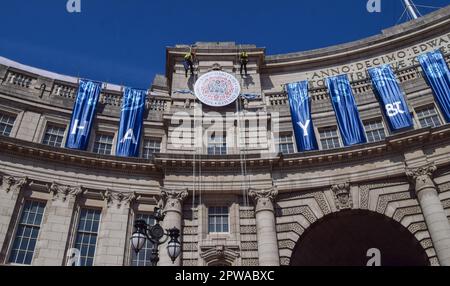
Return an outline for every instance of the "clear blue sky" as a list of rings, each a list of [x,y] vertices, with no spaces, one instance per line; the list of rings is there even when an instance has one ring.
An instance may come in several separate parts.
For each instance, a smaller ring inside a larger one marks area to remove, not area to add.
[[[202,0],[81,0],[82,10],[81,14],[69,14],[66,10],[67,0],[4,0],[1,4],[0,55],[25,64],[64,74],[88,78],[125,85],[144,88],[149,87],[156,73],[165,73],[165,47],[177,44],[188,44],[198,41],[234,41],[241,44],[253,44],[267,48],[268,55],[314,49],[355,40],[380,33],[382,29],[395,25],[404,10],[400,0],[381,0],[383,12],[370,14],[366,10],[367,0],[251,0],[228,0],[224,1]],[[415,0],[416,4],[443,7],[450,4],[450,0]],[[421,8],[423,14],[430,13],[433,9]]]

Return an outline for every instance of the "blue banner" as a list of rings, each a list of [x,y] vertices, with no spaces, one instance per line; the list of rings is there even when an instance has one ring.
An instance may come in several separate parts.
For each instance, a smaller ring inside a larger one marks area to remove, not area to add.
[[[125,88],[123,95],[123,101],[121,113],[120,125],[117,142],[116,155],[126,157],[139,157],[139,149],[145,110],[145,104],[147,96],[147,91],[129,88]]]
[[[425,79],[431,87],[436,99],[447,122],[450,123],[450,74],[448,66],[441,52],[438,50],[436,51],[427,53],[419,56],[418,58],[423,70]]]
[[[346,75],[338,75],[340,76],[330,77],[326,80],[328,89],[332,100],[332,104],[334,109],[342,138],[345,146],[349,146],[357,144],[366,143],[367,141],[363,125],[360,119],[356,103],[355,101],[350,83]]]
[[[311,115],[311,100],[308,94],[308,81],[303,81],[301,82],[286,84],[286,89],[288,93],[291,114],[298,151],[306,151],[317,150],[318,148],[313,126]]]
[[[379,97],[382,104],[385,116],[388,120],[388,123],[392,131],[396,131],[413,127],[413,121],[402,90],[390,66],[391,65],[384,65],[376,68],[372,68],[368,70],[375,92]]]
[[[80,80],[78,92],[74,106],[66,144],[66,148],[82,150],[86,150],[88,146],[90,133],[95,118],[97,106],[101,89],[101,83],[85,80]]]

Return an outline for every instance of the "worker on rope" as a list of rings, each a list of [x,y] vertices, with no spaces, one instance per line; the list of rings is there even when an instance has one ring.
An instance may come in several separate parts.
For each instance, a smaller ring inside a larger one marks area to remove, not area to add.
[[[191,48],[189,52],[185,54],[184,59],[185,76],[188,77],[188,72],[190,69],[191,75],[194,75],[194,64],[195,52],[191,51],[193,50]]]
[[[247,76],[247,65],[249,61],[248,58],[248,53],[244,51],[240,53],[240,71],[241,77],[243,74],[243,69],[245,72],[245,76]]]

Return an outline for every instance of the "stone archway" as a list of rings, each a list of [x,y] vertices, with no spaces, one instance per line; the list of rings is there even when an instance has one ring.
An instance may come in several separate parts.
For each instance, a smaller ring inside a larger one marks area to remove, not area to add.
[[[290,262],[291,266],[365,266],[372,256],[368,257],[368,249],[379,249],[381,254],[381,266],[424,266],[430,264],[429,258],[421,245],[414,235],[398,222],[381,214],[365,210],[347,210],[328,215],[312,224],[301,236],[295,247]]]

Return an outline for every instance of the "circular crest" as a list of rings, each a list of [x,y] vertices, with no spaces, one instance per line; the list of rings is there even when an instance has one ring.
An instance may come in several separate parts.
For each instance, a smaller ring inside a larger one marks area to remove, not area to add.
[[[209,106],[217,107],[221,107],[226,106],[230,104],[236,100],[240,94],[241,90],[239,82],[233,75],[220,71],[212,71],[200,77],[197,81],[194,88],[196,97],[203,103]]]

